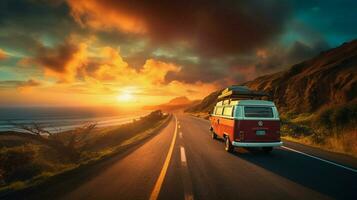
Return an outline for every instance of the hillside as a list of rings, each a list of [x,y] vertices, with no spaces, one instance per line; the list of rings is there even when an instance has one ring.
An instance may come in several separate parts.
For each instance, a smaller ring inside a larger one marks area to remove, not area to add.
[[[187,98],[188,97],[182,96],[181,97],[177,97],[169,101],[168,103],[157,105],[144,106],[143,109],[148,110],[155,110],[170,111],[174,111],[184,109],[190,106],[190,105],[194,105],[200,102],[195,101],[192,101]]]
[[[323,107],[334,105],[342,105],[357,99],[357,39],[338,47],[321,53],[315,57],[311,59],[292,66],[289,70],[284,71],[269,75],[259,77],[244,84],[254,90],[261,90],[270,93],[279,110],[296,113],[307,113],[316,111]],[[215,91],[209,95],[200,103],[187,109],[186,112],[206,112],[212,109],[216,99],[221,91]]]
[[[214,106],[216,102],[217,97],[219,96],[222,91],[223,90],[219,90],[212,93],[207,96],[200,102],[189,107],[185,110],[185,112],[189,112],[193,113],[200,112],[209,112]]]

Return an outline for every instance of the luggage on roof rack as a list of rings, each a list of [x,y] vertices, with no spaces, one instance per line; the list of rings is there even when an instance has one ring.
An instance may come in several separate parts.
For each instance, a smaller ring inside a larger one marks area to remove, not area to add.
[[[270,95],[264,92],[258,91],[254,91],[245,86],[230,86],[223,90],[220,96],[218,96],[218,100],[231,99],[252,99],[260,97],[270,97]]]

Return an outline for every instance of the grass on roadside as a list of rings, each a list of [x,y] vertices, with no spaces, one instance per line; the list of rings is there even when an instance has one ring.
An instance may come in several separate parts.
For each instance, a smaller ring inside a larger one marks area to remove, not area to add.
[[[24,137],[20,134],[6,134],[0,135],[0,193],[10,191],[21,189],[30,186],[38,184],[51,177],[93,162],[99,161],[103,158],[113,155],[125,147],[149,137],[168,120],[168,115],[163,115],[160,111],[156,111],[131,123],[113,127],[95,128],[80,144],[76,146],[76,150],[80,155],[78,160],[71,160],[63,158],[58,150],[50,146],[32,139]],[[66,142],[72,138],[68,135],[60,138]]]
[[[282,137],[289,140],[313,146],[321,148],[328,151],[336,152],[346,154],[357,157],[357,102],[351,102],[348,104],[325,107],[314,113],[308,113],[296,114],[290,113],[281,116],[282,125],[281,129]]]

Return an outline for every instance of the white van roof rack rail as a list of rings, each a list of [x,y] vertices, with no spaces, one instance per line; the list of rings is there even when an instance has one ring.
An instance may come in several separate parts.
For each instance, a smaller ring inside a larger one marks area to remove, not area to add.
[[[233,85],[233,86],[228,87],[222,91],[221,95],[219,96],[218,96],[217,100],[223,100],[227,99],[232,100],[250,99],[254,99],[260,97],[268,97],[270,100],[270,95],[267,93],[259,91],[254,91],[245,86],[237,86]]]

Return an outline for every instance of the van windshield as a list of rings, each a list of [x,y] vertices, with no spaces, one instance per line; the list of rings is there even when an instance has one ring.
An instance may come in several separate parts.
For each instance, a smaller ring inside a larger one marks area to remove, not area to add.
[[[271,107],[244,107],[245,117],[255,117],[268,118],[272,118],[273,116],[273,112]]]

